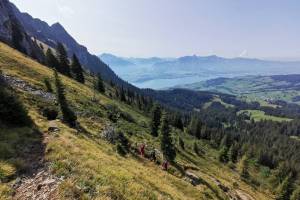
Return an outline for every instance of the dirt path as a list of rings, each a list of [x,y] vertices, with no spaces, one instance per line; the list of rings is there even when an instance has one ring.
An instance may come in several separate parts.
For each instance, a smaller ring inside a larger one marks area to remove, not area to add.
[[[255,200],[253,197],[241,190],[236,190],[235,192],[237,193],[238,197],[242,200]]]
[[[51,200],[58,199],[57,194],[58,194],[57,189],[61,181],[61,180],[56,177],[52,175],[44,160],[44,150],[49,138],[49,134],[44,132],[43,137],[43,144],[38,143],[34,144],[26,149],[23,156],[27,156],[26,163],[26,167],[27,165],[26,171],[22,176],[17,178],[15,183],[13,186],[14,190],[14,194],[13,199],[16,200]]]
[[[20,200],[45,200],[58,199],[57,194],[57,189],[59,185],[60,181],[60,180],[54,177],[47,171],[44,170],[46,169],[42,169],[34,175],[29,177],[26,177],[22,180],[20,180],[20,184],[15,190],[15,194],[13,198],[13,199]]]

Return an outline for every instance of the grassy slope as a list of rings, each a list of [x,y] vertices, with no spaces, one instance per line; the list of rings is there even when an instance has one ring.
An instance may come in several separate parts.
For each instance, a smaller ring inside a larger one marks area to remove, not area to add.
[[[245,113],[250,116],[250,118],[254,120],[255,121],[269,120],[274,121],[280,122],[287,121],[292,121],[292,119],[280,117],[273,116],[265,114],[265,112],[264,111],[256,110],[242,110],[237,113],[238,115],[242,113]]]
[[[151,138],[145,125],[149,120],[146,116],[126,105],[101,95],[97,93],[97,102],[91,102],[93,92],[88,86],[80,84],[66,77],[62,77],[62,81],[66,85],[67,97],[77,112],[85,112],[79,118],[81,125],[86,129],[85,133],[79,132],[64,125],[58,120],[56,122],[61,130],[57,135],[47,134],[49,122],[39,114],[38,108],[46,104],[43,100],[34,97],[22,91],[17,91],[28,110],[40,133],[45,133],[47,140],[45,158],[49,163],[53,173],[64,177],[64,181],[60,186],[60,198],[70,198],[79,197],[83,199],[187,199],[226,199],[225,193],[217,187],[213,177],[217,178],[221,183],[232,189],[235,181],[239,188],[257,199],[270,199],[270,193],[264,188],[254,188],[241,181],[237,173],[216,161],[217,152],[201,141],[198,143],[206,151],[206,156],[196,156],[192,150],[193,138],[180,132],[186,143],[187,151],[179,151],[177,161],[180,165],[191,166],[195,168],[193,172],[203,179],[203,184],[195,187],[183,180],[178,170],[172,168],[169,173],[162,171],[160,167],[146,160],[132,156],[122,157],[116,154],[115,147],[98,138],[100,131],[109,123],[104,106],[108,104],[115,104],[123,111],[128,113],[134,117],[136,123],[132,123],[122,120],[115,125],[126,132],[131,132],[130,140],[134,143],[146,142],[148,146],[159,147],[158,140]],[[20,78],[39,88],[44,89],[43,78],[52,78],[52,71],[15,51],[0,42],[0,68],[5,73]],[[22,142],[24,146],[41,136],[30,128],[16,128],[0,127],[1,141],[9,147],[15,147],[11,143],[17,144]],[[18,170],[22,169],[22,159],[12,153],[12,157],[0,160],[0,172],[5,170],[7,178],[13,176]],[[0,198],[9,198],[12,191],[8,184],[0,183]],[[13,177],[10,181],[15,181]],[[264,189],[264,193],[259,191]]]

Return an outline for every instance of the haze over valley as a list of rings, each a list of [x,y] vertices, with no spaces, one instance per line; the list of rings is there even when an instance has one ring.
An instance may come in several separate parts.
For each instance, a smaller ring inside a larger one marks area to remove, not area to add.
[[[224,58],[213,55],[214,56],[186,56],[178,58],[161,58],[157,57],[147,58],[130,58],[120,57],[110,54],[102,54],[98,57],[108,64],[120,77],[138,87],[143,88],[162,89],[174,87],[178,85],[184,85],[221,77],[225,78],[229,78],[252,75],[269,75],[292,74],[300,74],[300,61],[272,61],[257,59],[241,58]]]

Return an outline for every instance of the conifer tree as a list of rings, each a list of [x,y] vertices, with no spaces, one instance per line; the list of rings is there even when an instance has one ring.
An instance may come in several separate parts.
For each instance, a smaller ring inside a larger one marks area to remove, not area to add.
[[[291,175],[289,175],[289,177],[288,175],[280,185],[278,189],[278,194],[277,194],[275,199],[278,200],[287,200],[291,199],[289,198],[291,194]]]
[[[96,85],[97,83],[96,87],[97,91],[101,93],[105,93],[105,88],[104,83],[102,77],[100,73],[98,73],[97,77],[97,81]]]
[[[201,130],[202,124],[200,120],[195,116],[192,116],[191,120],[187,129],[188,134],[192,135],[200,139],[201,135]]]
[[[169,161],[171,162],[175,160],[176,156],[176,151],[174,146],[173,143],[170,131],[169,123],[165,112],[162,117],[160,129],[161,145],[161,149],[165,160]]]
[[[181,137],[179,137],[179,145],[184,151],[185,149],[185,144]]]
[[[120,92],[120,99],[122,102],[126,102],[126,98],[125,91],[122,85]]]
[[[183,123],[181,117],[181,115],[179,113],[175,112],[172,114],[170,121],[171,119],[171,122],[172,126],[173,126],[181,130],[183,130],[184,126],[183,128]]]
[[[238,148],[236,144],[232,144],[228,151],[228,159],[234,163],[237,161],[238,153]]]
[[[197,142],[194,142],[194,144],[193,148],[194,152],[198,155],[200,154],[199,148]]]
[[[71,66],[71,69],[74,79],[78,81],[79,82],[84,84],[85,80],[84,78],[83,71],[82,67],[76,55],[74,54],[73,54]]]
[[[219,161],[223,162],[224,163],[228,162],[228,148],[224,146],[223,146],[219,152]]]
[[[74,112],[70,109],[66,99],[65,96],[64,87],[56,71],[54,71],[54,75],[56,88],[56,93],[58,102],[63,116],[63,121],[65,122],[72,127],[76,126],[76,122],[77,118]]]
[[[71,77],[71,75],[69,63],[67,52],[63,44],[62,43],[58,43],[56,51],[57,51],[57,55],[59,64],[59,68],[57,69],[58,71],[59,72],[67,76]]]
[[[150,123],[151,130],[151,134],[152,136],[157,137],[158,135],[159,128],[161,121],[161,109],[159,105],[158,104],[154,104],[154,105],[151,111],[151,125]]]
[[[57,70],[59,69],[59,63],[57,59],[54,55],[51,49],[49,47],[46,52],[46,65],[51,68],[53,68]]]
[[[248,171],[248,157],[245,155],[244,155],[240,162],[240,175],[242,179],[248,179],[250,175]]]

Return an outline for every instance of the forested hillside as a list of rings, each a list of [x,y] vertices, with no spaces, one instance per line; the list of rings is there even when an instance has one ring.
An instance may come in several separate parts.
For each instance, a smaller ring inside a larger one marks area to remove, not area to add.
[[[206,92],[181,89],[159,90],[139,89],[122,80],[103,62],[91,54],[71,37],[59,23],[51,26],[20,11],[6,0],[0,0],[0,41],[0,65],[0,199],[69,199],[156,200],[228,199],[239,200],[300,200],[300,105],[279,100],[258,100],[238,97],[232,94],[224,94],[219,91]],[[287,80],[288,84],[276,85],[284,90],[289,85],[297,89],[299,76],[295,75]],[[279,83],[285,82],[286,76],[275,76]]]
[[[262,121],[258,123],[248,122],[246,116],[233,117],[226,123],[210,123],[209,116],[213,119],[219,119],[221,113],[231,113],[228,107],[216,102],[211,103],[207,108],[196,112],[191,115],[173,111],[152,103],[150,99],[102,81],[98,78],[84,73],[84,84],[60,74],[55,75],[53,69],[41,65],[6,46],[1,44],[0,49],[2,80],[5,90],[1,89],[8,97],[1,100],[1,108],[5,105],[7,109],[1,109],[1,192],[2,198],[16,197],[26,199],[25,195],[43,195],[56,199],[70,199],[74,198],[89,199],[97,198],[118,199],[225,199],[233,198],[248,199],[271,199],[279,195],[297,195],[299,157],[296,153],[300,147],[297,136],[299,130],[297,120],[283,123]],[[165,159],[171,163],[166,172],[160,167]],[[145,155],[141,155],[140,148],[145,145]],[[7,100],[12,98],[20,99],[15,101]],[[5,118],[9,112],[12,118]]]

